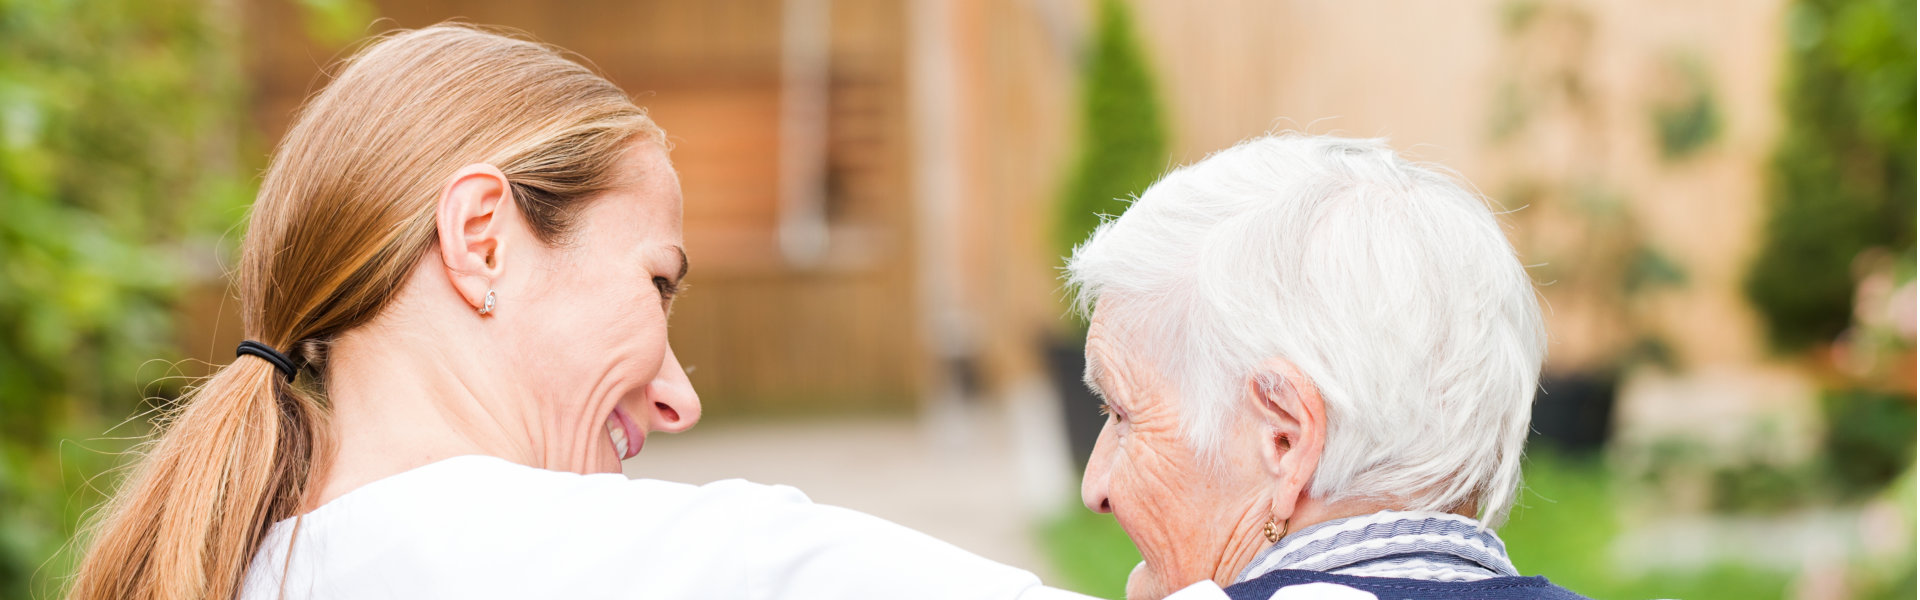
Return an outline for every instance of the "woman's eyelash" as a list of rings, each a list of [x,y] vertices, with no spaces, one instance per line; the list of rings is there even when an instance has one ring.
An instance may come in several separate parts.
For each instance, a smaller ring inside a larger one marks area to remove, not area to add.
[[[678,294],[683,292],[686,286],[675,282],[665,277],[654,277],[652,281],[663,296],[670,298]]]

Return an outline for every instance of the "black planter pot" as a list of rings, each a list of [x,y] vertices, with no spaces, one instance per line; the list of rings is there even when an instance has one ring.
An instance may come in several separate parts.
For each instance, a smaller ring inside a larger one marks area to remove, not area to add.
[[[1084,338],[1077,336],[1066,340],[1058,336],[1047,336],[1042,343],[1050,377],[1059,402],[1061,413],[1074,463],[1080,470],[1084,469],[1106,419],[1098,412],[1099,399],[1084,385],[1083,376],[1085,367]]]
[[[1620,377],[1613,372],[1544,373],[1533,407],[1532,436],[1535,443],[1544,443],[1564,451],[1575,453],[1591,453],[1599,451],[1609,439]]]

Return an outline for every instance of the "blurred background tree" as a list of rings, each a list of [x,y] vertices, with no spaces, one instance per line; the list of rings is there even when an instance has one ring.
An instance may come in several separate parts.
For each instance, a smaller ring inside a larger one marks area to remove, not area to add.
[[[1764,318],[1771,342],[1782,351],[1820,350],[1809,355],[1823,376],[1821,409],[1825,422],[1824,456],[1818,467],[1821,485],[1849,501],[1881,492],[1912,468],[1916,416],[1913,390],[1913,298],[1916,188],[1915,119],[1915,11],[1911,0],[1798,0],[1788,10],[1783,94],[1784,124],[1768,181],[1769,214],[1760,251],[1751,266],[1745,290]],[[1907,570],[1904,597],[1912,597],[1912,570]]]
[[[1781,349],[1796,350],[1831,341],[1849,325],[1854,303],[1854,260],[1867,248],[1909,249],[1914,247],[1915,205],[1915,3],[1903,0],[1801,0],[1791,6],[1787,20],[1787,52],[1783,95],[1784,125],[1769,182],[1769,213],[1761,249],[1748,277],[1746,292],[1765,318],[1771,340]]]
[[[1169,167],[1168,135],[1158,90],[1128,6],[1119,0],[1102,0],[1096,5],[1094,28],[1079,61],[1080,86],[1078,103],[1076,153],[1054,212],[1053,255],[1065,258],[1107,218],[1116,217]],[[1050,374],[1065,419],[1071,455],[1083,465],[1104,420],[1091,407],[1098,405],[1082,382],[1084,340],[1081,323],[1068,334],[1043,338]]]
[[[1055,220],[1055,246],[1058,256],[1067,256],[1097,228],[1103,217],[1117,216],[1125,211],[1131,198],[1142,192],[1168,168],[1167,130],[1153,76],[1134,29],[1128,7],[1118,0],[1102,0],[1098,5],[1093,37],[1082,59],[1077,158],[1068,177]]]
[[[88,480],[111,465],[125,444],[106,440],[89,449],[64,442],[52,453],[57,439],[97,440],[105,428],[137,410],[142,398],[174,396],[176,383],[145,386],[169,371],[171,363],[150,360],[178,358],[172,329],[174,302],[190,281],[219,277],[220,235],[236,221],[251,192],[236,115],[243,113],[232,25],[200,0],[8,1],[0,6],[0,160],[0,287],[0,442],[0,598],[45,595],[59,584],[72,553],[50,561],[107,484]],[[129,425],[117,436],[138,436],[147,430],[144,422]]]
[[[1053,247],[1055,256],[1068,257],[1105,219],[1118,216],[1169,167],[1168,134],[1158,89],[1128,6],[1119,0],[1101,0],[1095,9],[1095,25],[1081,58],[1076,153],[1054,216]],[[1120,597],[1127,577],[1140,555],[1113,520],[1073,507],[1047,525],[1041,535],[1043,546],[1073,588],[1097,595]],[[1093,409],[1098,402],[1082,382],[1084,337],[1079,327],[1072,334],[1047,338],[1048,365],[1066,427],[1070,454],[1082,469],[1106,419]]]

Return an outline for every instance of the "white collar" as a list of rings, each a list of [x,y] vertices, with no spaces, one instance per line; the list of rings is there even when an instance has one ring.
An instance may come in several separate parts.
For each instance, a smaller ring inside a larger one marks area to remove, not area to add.
[[[1277,570],[1306,570],[1362,576],[1391,577],[1440,581],[1470,581],[1517,574],[1500,539],[1474,519],[1447,513],[1419,511],[1382,511],[1374,514],[1327,521],[1293,532],[1256,556],[1235,581],[1247,581]]]

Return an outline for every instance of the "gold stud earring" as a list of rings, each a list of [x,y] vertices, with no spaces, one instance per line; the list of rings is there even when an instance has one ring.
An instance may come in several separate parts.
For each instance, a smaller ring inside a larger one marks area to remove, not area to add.
[[[1264,532],[1265,537],[1269,542],[1276,543],[1285,535],[1285,527],[1276,523],[1276,522],[1271,516],[1265,525]]]

